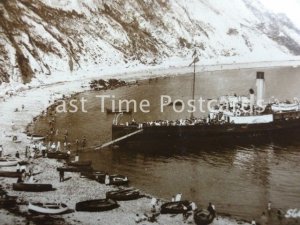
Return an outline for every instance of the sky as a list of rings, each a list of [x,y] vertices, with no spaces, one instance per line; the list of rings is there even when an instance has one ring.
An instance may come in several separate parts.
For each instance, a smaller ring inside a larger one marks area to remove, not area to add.
[[[300,0],[260,0],[266,7],[270,9],[276,13],[285,13],[295,24],[296,25],[300,28]]]

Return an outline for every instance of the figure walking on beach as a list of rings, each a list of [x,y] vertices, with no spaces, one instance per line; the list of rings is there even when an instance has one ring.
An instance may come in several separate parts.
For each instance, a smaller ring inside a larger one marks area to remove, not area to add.
[[[59,171],[60,181],[61,182],[65,181],[64,180],[64,172],[65,171],[61,170]]]
[[[86,138],[87,137],[83,136],[82,143],[82,149],[83,151],[86,146]]]
[[[75,142],[76,144],[76,155],[78,155],[79,147],[79,139],[77,137]]]
[[[2,157],[3,153],[3,147],[4,146],[0,145],[0,157]]]
[[[208,208],[207,209],[211,215],[215,218],[216,216],[216,212],[215,207],[210,201]]]

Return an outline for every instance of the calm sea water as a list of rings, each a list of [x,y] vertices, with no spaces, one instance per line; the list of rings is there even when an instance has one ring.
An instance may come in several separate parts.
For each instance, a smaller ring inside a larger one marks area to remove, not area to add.
[[[82,160],[91,159],[95,169],[126,175],[130,178],[132,185],[158,197],[168,199],[177,193],[182,193],[184,199],[194,200],[199,206],[206,206],[210,200],[216,205],[218,211],[249,219],[260,215],[262,211],[266,210],[267,203],[271,200],[273,207],[285,210],[289,208],[300,208],[300,138],[296,136],[292,138],[280,138],[272,141],[243,143],[236,144],[233,139],[231,144],[223,146],[217,142],[208,146],[200,144],[192,147],[180,146],[163,149],[154,149],[150,152],[138,151],[132,151],[128,149],[110,150],[104,150],[97,152],[82,152],[80,156]],[[186,100],[191,98],[192,82],[192,74],[182,76],[156,79],[150,82],[144,81],[138,85],[119,88],[114,90],[95,92],[86,92],[74,97],[78,99],[84,96],[87,100],[86,107],[87,112],[56,114],[56,127],[60,132],[55,140],[63,140],[62,133],[66,128],[69,132],[71,142],[86,136],[89,146],[97,145],[111,140],[111,126],[114,115],[107,114],[101,112],[100,101],[95,95],[114,95],[116,99],[134,99],[138,102],[145,98],[149,100],[151,105],[151,113],[138,112],[121,118],[123,122],[129,121],[133,118],[137,121],[147,121],[161,119],[176,119],[189,117],[189,112],[175,113],[172,107],[166,107],[164,113],[160,113],[160,95],[169,95],[173,100],[177,98]],[[196,98],[203,97],[207,99],[215,98],[221,95],[235,93],[247,96],[249,88],[255,88],[255,70],[247,69],[238,70],[201,73],[197,75],[196,84]],[[273,69],[259,69],[265,71],[266,85],[266,90],[265,94],[268,99],[273,96],[282,100],[300,97],[300,68],[275,68]],[[38,133],[47,134],[49,118],[40,118],[35,125],[34,130]],[[109,99],[106,103],[106,107],[111,107]],[[196,112],[196,116],[203,115]]]

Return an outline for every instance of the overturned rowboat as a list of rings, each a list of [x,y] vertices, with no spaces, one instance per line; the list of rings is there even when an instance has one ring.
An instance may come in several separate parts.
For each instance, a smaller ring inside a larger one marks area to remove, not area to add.
[[[97,181],[104,184],[105,182],[105,177],[107,173],[103,171],[84,171],[86,172],[81,172],[81,176],[79,177],[84,178],[86,178]]]
[[[214,219],[214,217],[208,210],[204,209],[199,209],[194,212],[194,220],[197,225],[207,225],[212,223]]]
[[[137,189],[124,189],[126,190],[110,191],[106,193],[106,197],[107,199],[111,199],[119,201],[124,201],[133,200],[143,197]]]
[[[2,190],[0,190],[0,208],[10,208],[15,207],[17,203],[17,198],[19,197],[15,196],[11,196],[7,195],[6,191]]]
[[[21,173],[20,172],[10,171],[0,171],[0,177],[13,178],[17,178],[21,176]]]
[[[92,200],[84,201],[76,203],[76,211],[80,211],[95,212],[106,211],[114,209],[119,207],[119,205],[115,200],[109,199],[95,199],[97,200]]]
[[[161,214],[180,214],[186,212],[186,211],[191,209],[190,205],[191,203],[192,202],[185,200],[187,201],[182,201],[170,202],[164,203],[161,207],[161,211],[160,209]]]
[[[0,161],[0,167],[5,167],[16,166],[18,163],[18,161],[14,159],[9,159],[1,158]]]
[[[69,208],[65,204],[61,203],[57,204],[58,203],[29,203],[28,208],[29,211],[37,213],[46,214],[50,214],[52,215],[57,214],[61,214],[66,212]]]
[[[50,184],[46,184],[28,183],[14,183],[13,186],[13,190],[18,191],[35,192],[41,192],[52,191],[53,189],[52,185]]]

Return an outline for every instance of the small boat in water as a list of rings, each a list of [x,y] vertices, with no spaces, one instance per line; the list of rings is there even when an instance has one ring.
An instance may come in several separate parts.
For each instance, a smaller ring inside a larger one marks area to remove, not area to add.
[[[99,183],[103,183],[104,185],[105,181],[105,177],[107,173],[103,171],[87,171],[85,172],[81,172],[81,178],[87,178],[89,179],[98,181]]]
[[[20,172],[10,171],[0,171],[0,177],[15,178],[17,178],[21,176],[21,173]]]
[[[106,211],[114,209],[119,207],[119,205],[115,200],[109,199],[95,199],[97,200],[92,200],[84,201],[76,203],[76,211],[80,211],[95,212]]]
[[[93,161],[72,161],[68,163],[68,166],[81,167],[87,167],[91,166],[92,162]]]
[[[129,181],[128,177],[121,175],[115,174],[117,175],[111,175],[109,176],[110,182],[109,184],[112,185],[125,185],[129,183]]]
[[[40,141],[45,139],[45,137],[41,135],[35,134],[27,134],[27,139],[35,141]]]
[[[137,189],[126,189],[124,190],[110,191],[106,193],[106,197],[107,199],[111,199],[115,200],[120,201],[134,200],[139,198],[142,197],[140,193]]]
[[[13,190],[18,191],[35,192],[39,192],[52,191],[53,189],[52,185],[50,184],[46,184],[28,183],[14,183],[13,186]]]
[[[65,212],[69,209],[66,204],[61,203],[57,204],[58,203],[30,203],[29,201],[28,209],[29,211],[44,214],[50,214],[52,215],[57,214],[61,214]]]
[[[62,152],[58,151],[56,152],[49,152],[47,153],[47,157],[53,159],[67,159],[69,158],[69,154]]]
[[[18,163],[18,161],[14,159],[12,159],[0,158],[0,167],[5,167],[16,166]]]
[[[161,207],[161,211],[160,209],[161,214],[180,214],[185,212],[190,209],[190,206],[191,202],[186,200],[187,201],[182,201],[170,202],[164,203]]]
[[[212,223],[214,219],[214,217],[208,210],[204,209],[199,209],[194,212],[194,220],[197,225],[207,225]]]

